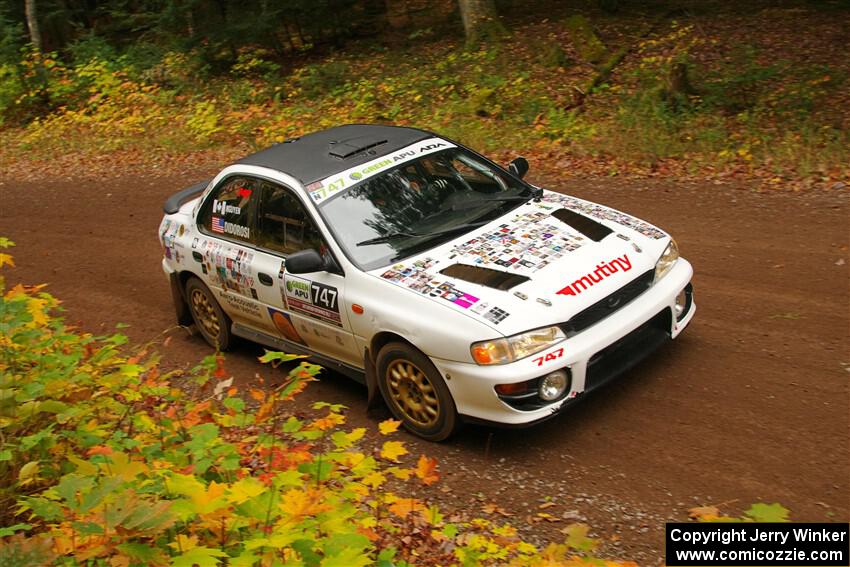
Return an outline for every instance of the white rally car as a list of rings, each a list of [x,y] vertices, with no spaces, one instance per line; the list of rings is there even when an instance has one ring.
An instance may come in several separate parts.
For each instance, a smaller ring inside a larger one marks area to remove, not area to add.
[[[694,315],[690,263],[679,257],[676,244],[667,233],[627,214],[585,200],[540,189],[523,181],[528,161],[517,157],[506,170],[460,144],[418,129],[370,125],[346,125],[283,142],[224,168],[216,177],[169,197],[159,232],[179,322],[194,325],[214,348],[226,350],[234,334],[286,352],[309,353],[319,362],[367,384],[370,403],[380,397],[411,432],[429,440],[445,440],[463,420],[524,426],[543,420],[624,371],[682,331]]]

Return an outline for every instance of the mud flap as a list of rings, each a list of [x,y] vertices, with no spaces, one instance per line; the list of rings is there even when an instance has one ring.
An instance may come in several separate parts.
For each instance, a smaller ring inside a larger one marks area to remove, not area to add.
[[[376,368],[371,356],[369,349],[367,348],[364,353],[364,361],[365,377],[367,389],[367,412],[371,412],[377,408],[384,406],[384,401],[377,382],[377,373]]]
[[[171,291],[178,324],[184,326],[188,326],[192,324],[193,320],[183,292],[183,290],[178,273],[170,273],[169,276]]]

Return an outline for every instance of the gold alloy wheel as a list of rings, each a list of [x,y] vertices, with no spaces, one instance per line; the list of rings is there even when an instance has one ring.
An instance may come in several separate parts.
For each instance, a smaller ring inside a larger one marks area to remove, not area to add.
[[[192,290],[191,297],[191,301],[192,309],[197,321],[203,328],[206,333],[213,339],[218,339],[220,331],[220,325],[218,316],[215,309],[204,291],[196,288]]]
[[[397,359],[390,363],[386,371],[386,381],[390,395],[396,405],[404,415],[408,419],[416,425],[425,428],[433,427],[437,422],[440,416],[440,406],[435,388],[425,373],[409,360]]]

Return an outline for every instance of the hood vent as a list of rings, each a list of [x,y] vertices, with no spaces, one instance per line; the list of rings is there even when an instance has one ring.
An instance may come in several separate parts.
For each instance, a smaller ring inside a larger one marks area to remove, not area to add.
[[[529,277],[493,269],[458,263],[447,267],[438,273],[465,281],[504,291],[508,290],[529,280]]]
[[[552,213],[551,215],[596,242],[600,241],[613,232],[613,230],[602,224],[590,218],[575,212],[571,210],[562,208]]]

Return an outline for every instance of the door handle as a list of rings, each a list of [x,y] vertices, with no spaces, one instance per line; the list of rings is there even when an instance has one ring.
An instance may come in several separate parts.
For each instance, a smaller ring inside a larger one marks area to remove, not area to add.
[[[269,275],[265,273],[260,272],[259,274],[258,272],[258,278],[259,280],[263,285],[270,286],[273,284],[273,278]]]

